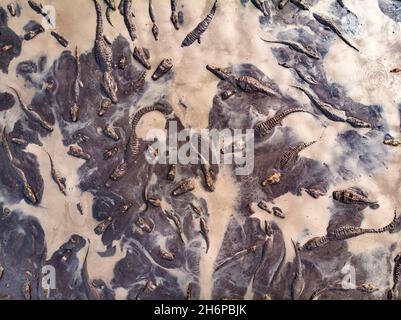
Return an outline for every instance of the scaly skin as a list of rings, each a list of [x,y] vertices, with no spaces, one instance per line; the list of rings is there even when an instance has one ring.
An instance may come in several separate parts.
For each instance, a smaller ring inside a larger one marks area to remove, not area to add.
[[[326,245],[332,241],[341,241],[356,237],[362,235],[372,233],[378,234],[393,230],[396,223],[397,217],[396,212],[394,212],[394,217],[392,221],[387,225],[381,228],[363,228],[352,226],[343,226],[329,232],[324,236],[319,237],[315,237],[306,242],[299,250],[305,251],[309,251]]]
[[[277,114],[271,118],[268,119],[260,122],[255,125],[255,132],[261,136],[265,136],[279,124],[280,124],[283,119],[289,115],[293,113],[300,112],[308,112],[308,111],[302,108],[291,108]]]
[[[173,110],[171,106],[158,103],[154,104],[154,105],[142,108],[135,114],[132,120],[131,125],[131,133],[126,146],[125,154],[125,158],[128,163],[132,163],[136,158],[139,152],[140,144],[136,134],[136,128],[140,120],[145,114],[153,111],[157,111],[165,115],[170,114]]]
[[[248,76],[241,76],[236,79],[236,85],[243,91],[249,93],[261,93],[272,96],[277,96],[277,93],[275,92],[270,88],[263,84],[258,80],[252,77]]]
[[[152,76],[152,79],[156,81],[157,80],[166,74],[172,69],[173,65],[172,60],[170,59],[163,59],[158,66],[154,72]]]
[[[150,70],[151,68],[151,66],[148,59],[149,59],[149,52],[145,49],[144,48],[135,46],[133,54],[133,57],[141,64],[147,69]]]
[[[189,46],[195,42],[196,40],[200,41],[200,38],[203,33],[207,30],[215,14],[217,6],[217,0],[215,0],[214,4],[211,10],[205,19],[198,24],[186,37],[183,41],[181,45],[181,47],[185,47]]]
[[[283,153],[282,157],[280,159],[280,166],[281,170],[285,169],[286,167],[295,165],[295,164],[299,157],[299,153],[303,150],[316,142],[317,141],[313,141],[308,143],[302,142],[301,142],[293,146],[291,146],[289,150]]]
[[[97,17],[95,44],[94,48],[96,60],[103,75],[102,84],[104,89],[106,93],[114,104],[118,102],[117,95],[117,85],[114,78],[111,73],[112,73],[112,50],[109,44],[106,42],[103,31],[103,26],[102,13],[101,8],[97,0],[92,0],[94,1]]]
[[[185,179],[181,181],[173,191],[172,194],[174,196],[179,196],[191,191],[195,190],[195,186],[192,180],[190,179]]]
[[[137,38],[137,33],[136,35],[137,30],[135,24],[133,20],[132,5],[132,0],[125,0],[123,7],[123,11],[124,21],[128,32],[132,41],[135,41]]]
[[[372,206],[376,206],[378,201],[374,201],[369,199],[351,188],[350,189],[342,190],[337,190],[333,191],[333,198],[338,201],[347,204],[357,203],[361,203],[366,204]]]

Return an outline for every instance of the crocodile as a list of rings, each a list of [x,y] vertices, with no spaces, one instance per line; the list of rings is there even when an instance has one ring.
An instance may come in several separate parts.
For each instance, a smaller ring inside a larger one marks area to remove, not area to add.
[[[319,248],[324,246],[330,242],[330,240],[329,238],[325,236],[320,236],[322,237],[314,237],[306,242],[303,246],[299,247],[299,250],[302,251],[310,251],[314,249]]]
[[[17,166],[16,161],[13,156],[9,142],[8,134],[5,127],[3,128],[2,141],[3,147],[11,167],[16,175],[18,180],[22,186],[23,190],[23,194],[28,201],[33,204],[37,204],[38,200],[37,196],[32,186],[28,181],[24,171]]]
[[[231,256],[222,261],[221,263],[217,265],[214,271],[216,272],[228,264],[238,259],[243,257],[247,254],[249,253],[253,253],[256,251],[257,247],[256,244],[245,249],[239,251],[235,253]]]
[[[215,0],[215,1],[212,8],[209,13],[204,20],[203,20],[188,34],[182,42],[181,47],[186,47],[192,45],[196,40],[200,41],[200,38],[203,33],[207,30],[215,14],[217,7],[217,0]]]
[[[64,47],[68,47],[69,41],[61,35],[58,33],[52,30],[51,33],[51,34],[58,42],[58,43]]]
[[[207,186],[209,191],[213,192],[215,190],[214,177],[214,172],[210,164],[202,163],[201,166],[202,173],[204,174],[204,178],[206,186]]]
[[[299,245],[297,244],[291,239],[294,248],[295,254],[295,261],[296,259],[295,265],[294,276],[291,287],[291,295],[293,300],[298,300],[300,297],[305,287],[305,282],[304,278],[303,273],[304,268],[303,268],[299,250]]]
[[[103,152],[103,156],[104,160],[107,160],[113,157],[118,153],[119,149],[117,146],[115,146],[107,149]]]
[[[360,119],[350,116],[348,116],[346,120],[346,122],[350,124],[352,126],[356,128],[371,128],[371,124],[364,121]]]
[[[81,147],[79,146],[74,146],[72,145],[69,147],[68,154],[77,158],[84,159],[84,160],[88,160],[92,157],[89,154],[85,153]]]
[[[257,204],[259,208],[265,211],[270,214],[272,213],[272,211],[269,205],[266,201],[262,200]]]
[[[273,250],[274,240],[274,231],[273,231],[271,223],[268,223],[265,219],[264,229],[265,235],[265,239],[262,245],[262,251],[261,256],[253,275],[253,281],[258,278],[259,273],[262,272],[261,268],[265,265],[269,257],[268,254]]]
[[[387,225],[383,227],[379,228],[363,228],[355,226],[348,226],[350,225],[340,227],[328,232],[325,236],[315,237],[306,242],[299,250],[305,251],[309,251],[319,247],[323,247],[332,241],[341,241],[345,240],[366,234],[370,234],[373,233],[377,234],[387,232],[391,232],[394,228],[396,224],[397,220],[397,215],[395,210],[394,217],[391,222]]]
[[[171,5],[171,14],[170,19],[173,25],[176,30],[179,30],[179,23],[177,9],[177,0],[172,0],[170,1]]]
[[[273,214],[277,217],[283,219],[285,218],[285,214],[284,216],[282,209],[276,206],[272,207]]]
[[[7,45],[3,45],[0,49],[1,52],[6,52],[12,49],[14,46],[10,44],[5,44]]]
[[[74,95],[73,100],[74,98],[74,104],[70,107],[70,111],[71,121],[76,122],[78,121],[79,112],[78,99],[79,99],[80,87],[82,86],[82,82],[80,80],[81,76],[80,59],[78,51],[78,47],[76,47],[75,50],[76,71],[76,77],[74,83]]]
[[[104,0],[104,1],[108,8],[109,8],[114,11],[116,10],[116,7],[115,0]]]
[[[303,142],[300,142],[288,148],[290,149],[283,153],[281,157],[279,163],[281,171],[282,170],[290,166],[294,166],[299,157],[299,153],[306,148],[310,146],[316,142],[317,141],[312,141],[307,143]]]
[[[292,4],[293,4],[302,10],[308,10],[310,9],[308,4],[304,3],[303,0],[290,0]]]
[[[293,69],[302,80],[311,85],[316,85],[318,82],[309,74],[303,71],[302,70],[295,67]]]
[[[11,138],[11,142],[17,145],[22,146],[24,147],[28,145],[28,141],[22,138],[17,138],[13,137],[15,138]]]
[[[261,93],[267,95],[273,96],[277,96],[277,93],[270,88],[264,84],[263,84],[258,80],[250,76],[241,76],[237,78],[236,79],[236,84],[238,88],[247,93]]]
[[[61,177],[59,172],[56,170],[53,159],[52,158],[49,153],[47,153],[50,163],[51,170],[51,174],[52,178],[57,185],[59,189],[62,194],[66,195],[66,179],[65,177]]]
[[[281,180],[281,173],[279,172],[274,172],[268,176],[264,179],[262,180],[261,184],[263,187],[267,185],[267,184],[272,185],[278,184]]]
[[[330,120],[338,122],[346,122],[347,118],[348,118],[345,111],[341,110],[338,109],[327,103],[321,101],[317,98],[308,90],[304,88],[296,86],[291,86],[305,93],[307,96],[316,107]]]
[[[111,20],[111,13],[112,11],[116,11],[116,5],[114,1],[115,0],[104,0],[105,4],[107,5],[106,14],[106,18],[110,25],[113,27],[113,24]]]
[[[327,27],[333,32],[350,47],[359,52],[359,49],[352,44],[343,34],[341,30],[336,26],[332,19],[328,17],[318,13],[314,12],[313,15],[316,20],[321,24],[326,27]]]
[[[116,129],[109,124],[106,124],[106,125],[103,130],[103,133],[108,137],[115,141],[121,140],[120,139],[120,137]]]
[[[105,114],[110,108],[112,104],[112,102],[107,98],[101,100],[100,106],[97,113],[100,117],[104,116]]]
[[[136,222],[135,221],[136,226],[146,233],[150,233],[152,230],[151,226],[150,226],[144,218],[140,217],[139,216]]]
[[[168,261],[173,261],[175,258],[175,254],[170,251],[166,250],[160,249],[159,253],[160,253],[161,258]]]
[[[396,257],[394,258],[393,277],[393,286],[389,289],[388,294],[388,298],[390,299],[394,299],[398,298],[399,292],[397,288],[401,278],[401,253],[398,253]]]
[[[313,59],[319,60],[320,58],[319,54],[312,48],[310,47],[306,47],[303,45],[299,43],[293,41],[285,40],[268,40],[261,37],[260,38],[261,40],[267,43],[280,44],[288,46],[291,49],[297,52],[304,54],[309,57]]]
[[[172,69],[173,65],[172,60],[168,58],[162,60],[154,72],[152,76],[152,79],[155,81],[159,79],[166,74]]]
[[[187,286],[185,298],[187,300],[191,300],[192,298],[192,294],[193,284],[191,281]]]
[[[39,25],[38,27],[33,30],[31,30],[24,34],[24,40],[28,41],[33,39],[37,36],[45,31],[46,30],[42,27],[44,26]]]
[[[139,141],[136,134],[136,128],[140,120],[145,114],[150,112],[157,111],[165,115],[170,114],[173,110],[171,106],[167,104],[157,103],[153,105],[141,108],[133,117],[131,123],[131,133],[129,137],[125,152],[125,157],[127,162],[130,163],[134,161],[139,152],[139,148],[140,146]]]
[[[223,100],[227,100],[228,99],[232,96],[236,94],[236,91],[234,90],[226,90],[221,93],[221,97]]]
[[[379,206],[377,202],[369,199],[365,196],[363,195],[357,190],[353,188],[348,188],[350,189],[340,190],[334,190],[332,194],[334,199],[345,204],[347,204],[360,203],[369,205],[372,209],[377,209]]]
[[[173,210],[166,210],[168,211],[163,210],[163,212],[166,216],[168,219],[172,221],[176,228],[180,239],[182,243],[184,243],[184,239],[183,236],[184,232],[183,231],[183,227],[180,219],[176,213],[175,214]]]
[[[112,183],[117,181],[121,179],[127,172],[128,166],[126,162],[124,161],[121,162],[121,163],[114,168],[110,175],[108,180],[105,184],[106,187],[110,187]]]
[[[209,230],[207,224],[207,223],[204,218],[200,217],[200,232],[204,239],[206,244],[206,251],[205,251],[207,254],[210,246],[209,234]]]
[[[50,18],[50,15],[48,15],[47,11],[45,11],[43,6],[40,2],[39,4],[34,1],[30,0],[28,0],[28,4],[31,8],[33,10],[38,14],[42,16],[46,19],[47,23],[54,28],[55,26],[53,22]]]
[[[112,222],[113,221],[112,217],[109,216],[101,222],[95,227],[94,231],[96,235],[100,235],[103,234]]]
[[[206,65],[206,69],[212,73],[220,79],[222,80],[226,80],[230,75],[230,74],[227,69],[222,68],[213,66],[211,65]]]
[[[7,5],[7,8],[9,12],[12,17],[15,17],[17,13],[16,7],[14,3],[11,3]]]
[[[152,24],[152,33],[156,42],[158,39],[159,33],[159,29],[156,23],[156,19],[155,12],[153,5],[152,0],[149,0],[149,4],[148,8],[149,16],[151,20]]]
[[[396,147],[397,146],[401,145],[401,139],[392,137],[390,134],[386,134],[383,141],[383,144]]]
[[[45,120],[35,111],[34,111],[30,105],[28,106],[23,102],[21,97],[19,93],[15,88],[11,87],[10,88],[15,94],[16,95],[22,110],[30,120],[37,123],[43,128],[51,132],[53,131],[53,127]]]
[[[179,182],[179,183],[176,187],[172,192],[173,197],[174,196],[178,196],[194,190],[195,188],[194,182],[190,178],[186,178]]]
[[[122,54],[118,62],[117,67],[122,70],[126,70],[124,69],[126,68],[128,64],[128,60],[125,54]]]
[[[133,57],[142,65],[147,69],[150,70],[151,68],[151,64],[149,63],[150,53],[149,55],[149,50],[144,48],[135,46],[133,53]]]
[[[25,300],[31,300],[32,296],[32,289],[30,281],[27,279],[23,282],[22,287],[22,293],[24,297]]]
[[[95,42],[95,46],[94,50],[97,63],[100,69],[103,74],[102,81],[102,85],[107,95],[113,103],[118,103],[117,94],[117,85],[114,78],[112,74],[112,50],[110,46],[105,39],[103,30],[103,26],[102,13],[101,8],[97,0],[93,0],[94,2],[97,16],[96,33]]]
[[[134,15],[132,11],[132,0],[124,0],[123,8],[123,12],[124,22],[130,37],[133,42],[137,39],[137,29],[133,19]]]
[[[177,170],[177,166],[176,164],[172,164],[172,166],[171,164],[167,175],[167,179],[171,181],[174,181],[176,176]]]
[[[254,128],[256,133],[261,136],[265,136],[266,135],[278,125],[281,124],[282,120],[289,115],[293,113],[300,112],[304,112],[309,113],[308,111],[302,108],[291,108],[280,112],[276,113],[276,115],[264,121],[261,121],[256,124]]]
[[[155,290],[156,290],[157,286],[152,280],[148,280],[142,289],[142,290],[139,291],[135,298],[135,300],[140,300],[143,298],[141,297],[146,297],[150,294]]]
[[[200,218],[203,214],[201,208],[197,205],[193,203],[190,203],[190,207]]]

